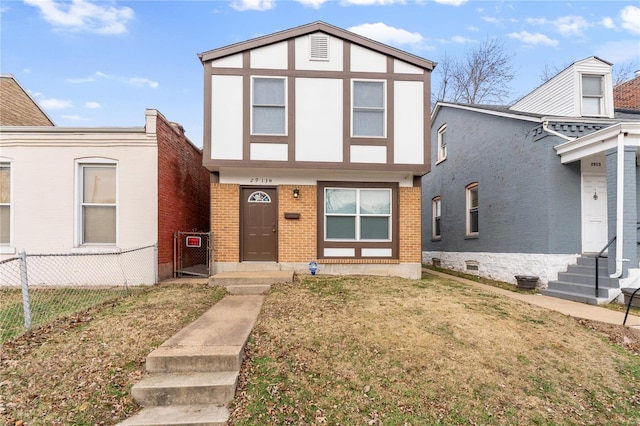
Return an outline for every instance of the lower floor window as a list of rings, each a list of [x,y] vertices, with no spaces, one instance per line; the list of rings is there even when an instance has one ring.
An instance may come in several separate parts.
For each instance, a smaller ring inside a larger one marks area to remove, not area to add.
[[[351,240],[355,241],[370,240],[380,240],[387,241],[391,239],[391,189],[339,188],[325,188],[325,239],[330,240]]]
[[[116,244],[116,165],[112,164],[81,164],[79,176],[80,192],[80,208],[81,224],[80,228],[81,244]]]

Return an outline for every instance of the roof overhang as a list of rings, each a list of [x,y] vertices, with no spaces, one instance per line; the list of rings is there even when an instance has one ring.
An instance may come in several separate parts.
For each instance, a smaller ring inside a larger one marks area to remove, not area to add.
[[[640,122],[621,122],[613,125],[576,139],[553,147],[561,158],[561,163],[565,164],[576,161],[594,154],[600,153],[612,148],[616,148],[618,143],[618,136],[621,135],[624,137],[623,145],[640,147]]]

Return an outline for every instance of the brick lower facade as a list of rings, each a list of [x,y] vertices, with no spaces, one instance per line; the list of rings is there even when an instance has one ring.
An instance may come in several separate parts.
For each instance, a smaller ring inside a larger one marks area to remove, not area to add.
[[[215,262],[240,262],[240,246],[240,186],[236,184],[229,184],[211,183],[211,228],[213,244],[213,257]]]
[[[400,187],[400,218],[400,222],[399,226],[400,230],[400,263],[420,263],[422,254],[421,251],[421,225],[422,221],[421,206],[421,187]]]

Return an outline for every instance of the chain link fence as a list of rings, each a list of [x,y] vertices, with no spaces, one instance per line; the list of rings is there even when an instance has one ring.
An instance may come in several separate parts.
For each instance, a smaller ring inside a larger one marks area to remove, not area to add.
[[[91,307],[127,295],[131,286],[137,286],[157,283],[157,245],[147,246],[119,252],[58,254],[28,254],[23,251],[18,256],[0,262],[0,342],[4,342],[32,329],[49,323],[58,318],[78,313]]]

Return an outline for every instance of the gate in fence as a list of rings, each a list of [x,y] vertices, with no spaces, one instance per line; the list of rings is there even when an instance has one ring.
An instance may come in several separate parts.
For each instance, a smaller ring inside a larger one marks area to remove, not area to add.
[[[174,233],[174,277],[209,277],[211,274],[211,263],[212,258],[211,251],[211,232],[193,232],[179,231]]]

